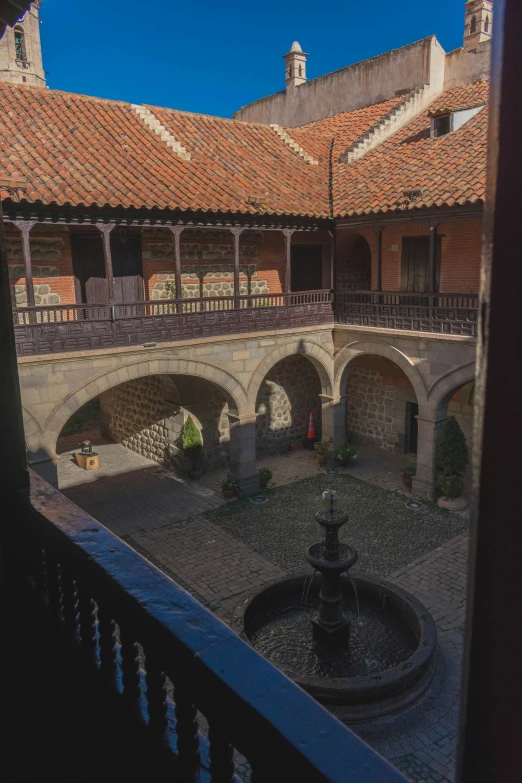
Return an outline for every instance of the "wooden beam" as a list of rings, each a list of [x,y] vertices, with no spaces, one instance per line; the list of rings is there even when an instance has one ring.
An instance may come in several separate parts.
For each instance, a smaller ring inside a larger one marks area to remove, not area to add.
[[[30,239],[29,235],[32,227],[36,224],[37,221],[22,221],[11,221],[20,231],[22,236],[22,249],[26,287],[27,304],[29,308],[35,306],[33,281],[30,245]]]
[[[472,206],[446,209],[440,208],[416,212],[404,211],[391,213],[358,215],[348,218],[337,219],[336,224],[337,229],[350,229],[362,226],[370,226],[375,227],[378,223],[384,226],[433,220],[448,222],[481,218],[483,214],[483,204]]]
[[[96,226],[102,234],[105,269],[105,273],[107,282],[109,303],[114,303],[114,281],[110,240],[110,234],[116,224],[114,223],[108,223],[102,224],[96,223]]]
[[[291,293],[291,240],[295,229],[289,229],[287,228],[282,230],[285,241],[285,276],[284,287],[285,293]]]
[[[240,305],[240,301],[238,297],[240,296],[240,263],[239,246],[240,236],[244,230],[244,228],[234,227],[229,229],[233,235],[234,257],[234,290],[235,308],[238,309]]]
[[[180,236],[186,226],[167,226],[173,235],[173,253],[174,255],[176,300],[182,300],[181,266],[180,241]],[[178,313],[182,312],[182,306],[181,301],[178,301],[176,309]]]

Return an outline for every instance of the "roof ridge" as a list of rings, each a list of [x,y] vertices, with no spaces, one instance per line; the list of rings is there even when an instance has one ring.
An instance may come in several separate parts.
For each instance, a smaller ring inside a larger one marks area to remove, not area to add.
[[[152,130],[155,134],[159,136],[161,140],[181,158],[186,161],[191,161],[191,156],[188,151],[158,119],[154,113],[147,107],[135,104],[131,104],[132,109],[136,114],[141,119],[145,126]]]
[[[270,124],[270,127],[293,152],[307,163],[311,165],[318,165],[318,161],[301,147],[285,129],[277,124]]]

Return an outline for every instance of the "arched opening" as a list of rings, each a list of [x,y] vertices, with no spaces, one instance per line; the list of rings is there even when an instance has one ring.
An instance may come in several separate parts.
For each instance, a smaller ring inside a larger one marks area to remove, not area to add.
[[[78,450],[80,442],[85,439],[91,440],[95,447],[110,444],[117,444],[146,459],[182,475],[184,469],[181,435],[184,423],[190,414],[200,432],[203,445],[205,468],[225,467],[228,463],[230,433],[228,413],[236,411],[235,403],[227,392],[216,383],[201,377],[181,375],[151,375],[136,378],[110,388],[85,404],[71,416],[62,429],[57,444],[57,453],[64,455]],[[58,471],[59,488],[74,486],[74,482],[85,478],[72,463],[72,459],[60,459]],[[118,459],[122,464],[122,471],[125,472],[125,451],[112,449],[107,452],[107,459],[112,460],[110,468],[114,473],[118,472]]]
[[[376,446],[392,454],[407,454],[416,455],[418,448],[418,432],[416,416],[419,412],[419,404],[415,390],[410,380],[402,369],[392,361],[382,356],[363,354],[353,359],[346,368],[346,432],[348,441],[357,444]]]
[[[26,62],[27,58],[25,40],[25,34],[23,28],[20,26],[16,26],[14,29],[15,57],[17,61],[22,62]]]
[[[473,16],[470,23],[470,35],[472,35],[476,33],[477,27],[477,21],[475,16]]]
[[[364,236],[358,233],[348,232],[340,236],[337,246],[336,275],[336,289],[341,291],[346,290],[371,290],[371,266],[372,258],[370,245]]]
[[[316,439],[321,437],[321,401],[320,396],[322,389],[321,380],[315,367],[308,358],[298,355],[292,355],[277,362],[264,377],[258,389],[255,408],[257,414],[256,427],[256,451],[258,456],[284,452],[293,443],[300,442],[306,437],[310,411],[313,415]]]
[[[469,456],[468,466],[464,479],[464,483],[465,489],[469,489],[471,485],[471,456],[473,444],[473,423],[474,395],[475,381],[469,381],[450,390],[440,402],[438,412],[440,416],[444,418],[452,416],[456,419],[464,434],[468,448]]]
[[[487,16],[484,25],[484,32],[489,33],[490,25],[490,20],[489,16]]]

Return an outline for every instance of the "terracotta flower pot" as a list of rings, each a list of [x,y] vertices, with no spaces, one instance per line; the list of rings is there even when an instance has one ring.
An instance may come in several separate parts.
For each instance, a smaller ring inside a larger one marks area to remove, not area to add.
[[[232,488],[228,489],[222,489],[222,493],[224,498],[226,499],[230,499],[234,497],[236,493],[235,494],[235,489]]]
[[[412,490],[412,485],[413,479],[412,477],[406,478],[408,477],[404,477],[403,480],[404,486],[409,489],[410,493]]]
[[[328,456],[323,454],[318,454],[317,457],[319,465],[324,466],[326,465],[328,460]]]

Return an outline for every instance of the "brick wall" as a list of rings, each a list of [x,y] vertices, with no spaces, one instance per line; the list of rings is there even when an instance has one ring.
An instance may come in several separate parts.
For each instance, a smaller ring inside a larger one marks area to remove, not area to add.
[[[260,232],[245,231],[240,238],[241,265],[255,265],[256,273],[251,282],[251,289],[253,293],[279,293],[284,290],[286,261],[284,236],[280,230]],[[217,278],[210,273],[206,274],[203,283],[204,287],[225,282],[227,296],[233,294],[233,279],[231,275],[233,263],[233,245],[231,232],[213,230],[198,232],[187,229],[181,235],[180,243],[182,256],[181,267],[182,274],[196,265],[203,267],[221,264],[230,268],[225,277]],[[152,299],[154,291],[159,289],[164,281],[164,274],[169,272],[169,279],[173,279],[174,265],[172,253],[164,260],[157,260],[157,248],[159,244],[167,246],[172,243],[171,233],[161,229],[146,229],[143,233],[142,241],[143,261],[143,273],[146,298]],[[330,239],[327,232],[295,232],[292,238],[292,244],[321,244],[323,248],[323,288],[330,288]],[[226,248],[223,259],[204,258],[212,254],[203,248],[210,246]],[[199,280],[185,279],[181,280],[183,286],[190,286],[190,296],[196,295]],[[197,257],[185,258],[186,247],[201,245],[201,250],[196,251]],[[241,272],[240,281],[245,294],[249,276]],[[244,247],[248,247],[248,254],[244,254]]]
[[[480,269],[482,238],[482,220],[478,218],[470,220],[442,222],[437,229],[441,238],[441,275],[440,286],[442,292],[475,293],[479,290]],[[429,237],[429,229],[427,223],[406,223],[384,228],[382,243],[382,290],[399,291],[401,286],[401,271],[402,241],[403,237],[421,236]],[[349,263],[350,244],[356,236],[363,235],[369,244],[372,254],[372,288],[376,288],[377,274],[377,242],[373,231],[363,226],[356,231],[340,230],[337,235],[337,264]],[[392,246],[398,248],[393,251]]]
[[[36,302],[42,304],[71,304],[76,302],[74,279],[69,233],[66,227],[62,228],[41,226],[32,230],[30,236],[33,277]],[[26,302],[25,278],[22,272],[23,262],[20,231],[6,231],[6,239],[10,282],[14,287],[18,305],[24,306]],[[55,295],[48,299],[50,293]],[[46,275],[38,274],[45,271]]]

